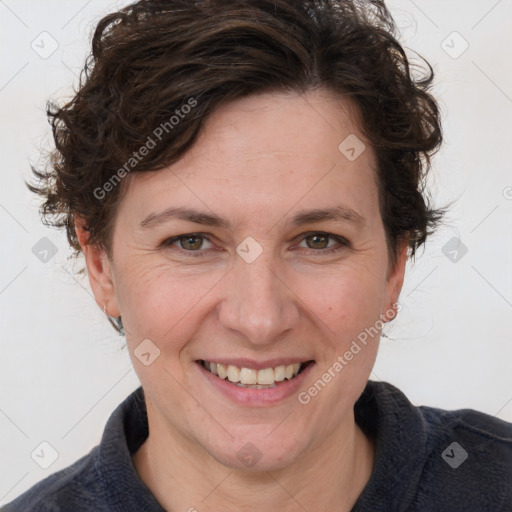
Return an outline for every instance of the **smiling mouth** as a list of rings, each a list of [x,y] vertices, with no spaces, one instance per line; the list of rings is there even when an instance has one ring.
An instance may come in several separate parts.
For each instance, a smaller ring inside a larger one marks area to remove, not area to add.
[[[293,380],[298,375],[303,372],[305,368],[315,362],[312,360],[301,363],[296,363],[288,365],[280,365],[273,368],[268,368],[259,370],[231,365],[225,365],[221,363],[199,360],[198,363],[211,373],[221,379],[229,382],[238,387],[258,389],[271,389],[289,380]]]

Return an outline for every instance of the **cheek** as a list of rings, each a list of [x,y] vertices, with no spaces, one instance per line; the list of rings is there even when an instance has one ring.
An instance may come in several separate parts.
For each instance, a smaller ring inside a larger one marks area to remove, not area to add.
[[[347,337],[357,336],[360,331],[374,324],[381,311],[384,293],[383,280],[379,273],[367,266],[340,266],[339,270],[330,276],[319,277],[303,276],[297,281],[298,287],[293,289],[301,300],[322,322],[330,330],[330,334],[340,341],[346,341]]]
[[[178,341],[187,337],[188,331],[192,329],[193,320],[201,309],[202,301],[213,287],[218,279],[212,272],[199,274],[191,268],[185,272],[171,268],[168,263],[156,265],[138,261],[133,261],[128,264],[120,265],[118,273],[120,277],[116,283],[116,293],[127,336],[131,333],[138,339],[148,338],[154,340],[158,344],[166,342],[170,339]]]

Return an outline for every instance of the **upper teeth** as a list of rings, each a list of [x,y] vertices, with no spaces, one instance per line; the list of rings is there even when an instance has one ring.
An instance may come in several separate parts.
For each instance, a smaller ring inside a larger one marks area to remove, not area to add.
[[[244,367],[241,368],[233,365],[226,365],[219,363],[204,361],[203,366],[222,379],[228,378],[229,381],[234,383],[270,385],[275,382],[279,382],[285,379],[291,379],[299,373],[302,363],[298,363],[287,365],[280,365],[274,368],[268,368],[260,370],[252,369]]]

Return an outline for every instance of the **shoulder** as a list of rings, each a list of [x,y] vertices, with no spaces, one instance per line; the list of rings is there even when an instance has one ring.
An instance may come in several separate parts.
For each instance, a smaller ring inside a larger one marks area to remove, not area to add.
[[[463,409],[451,411],[430,407],[422,406],[417,409],[423,419],[426,432],[425,454],[426,458],[418,488],[417,499],[419,503],[428,499],[429,502],[450,504],[452,510],[491,510],[495,512],[512,510],[512,424],[487,414],[470,409]]]
[[[148,489],[138,477],[132,462],[131,456],[148,435],[147,417],[144,402],[143,390],[140,386],[134,391],[115,409],[106,423],[100,443],[88,453],[69,466],[48,476],[2,508],[2,512],[74,512],[78,510],[93,510],[97,512],[104,512],[114,510],[162,510]]]
[[[424,420],[427,432],[427,448],[433,450],[443,443],[449,442],[454,446],[448,446],[443,450],[442,457],[451,468],[460,467],[467,460],[471,467],[494,465],[492,466],[504,465],[504,469],[512,470],[512,424],[490,415],[471,409],[463,409],[450,411],[431,407],[421,406],[417,408]]]
[[[365,494],[361,497],[361,507],[355,510],[382,510],[399,509],[413,512],[431,510],[508,512],[512,512],[512,424],[487,414],[470,409],[448,410],[426,406],[414,406],[401,391],[389,383],[370,381],[356,407],[358,421],[365,431],[377,439],[377,448],[374,472]],[[375,495],[384,503],[375,504]]]
[[[471,437],[476,436],[482,439],[491,439],[502,445],[505,448],[512,449],[512,423],[500,419],[494,416],[471,409],[447,410],[432,407],[420,406],[418,409],[423,417],[429,429],[435,430],[439,429],[443,429],[449,432],[456,432],[463,436],[467,436]]]
[[[1,508],[1,512],[60,512],[90,509],[101,511],[101,507],[97,498],[102,495],[101,481],[95,467],[95,460],[98,447],[95,447],[90,453],[79,459],[71,465],[50,475],[37,483],[15,499]]]

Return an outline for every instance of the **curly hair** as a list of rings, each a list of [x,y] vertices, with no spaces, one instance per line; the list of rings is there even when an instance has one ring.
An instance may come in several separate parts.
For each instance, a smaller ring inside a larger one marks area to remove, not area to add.
[[[423,59],[428,68],[418,77],[413,76],[413,68],[397,38],[397,27],[383,1],[374,0],[141,0],[101,19],[92,36],[92,51],[87,59],[74,97],[61,107],[49,101],[47,111],[56,145],[45,168],[32,171],[39,182],[27,186],[45,199],[40,209],[44,224],[65,228],[70,245],[79,255],[80,249],[74,222],[81,218],[89,235],[89,243],[98,244],[111,256],[111,235],[117,207],[123,196],[123,177],[129,172],[155,171],[173,164],[193,145],[204,122],[220,105],[239,98],[263,92],[294,91],[301,93],[321,87],[353,101],[360,113],[362,131],[376,153],[380,210],[393,262],[399,243],[407,239],[411,257],[438,225],[444,212],[433,208],[426,182],[432,155],[442,142],[439,107],[429,91],[434,75],[431,65]]]

